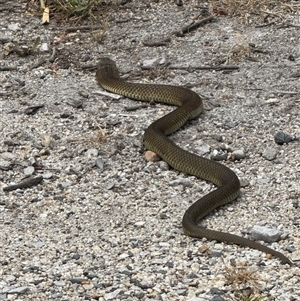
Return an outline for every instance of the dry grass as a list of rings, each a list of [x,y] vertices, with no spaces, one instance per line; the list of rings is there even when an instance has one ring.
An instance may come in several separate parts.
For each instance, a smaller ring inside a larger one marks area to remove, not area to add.
[[[96,0],[43,0],[43,5],[49,8],[50,12],[50,20],[54,17],[56,21],[69,24],[76,25],[84,23],[89,23],[87,24],[102,22],[104,16],[112,9],[116,6],[117,0],[110,1]],[[42,0],[28,0],[27,5],[27,10],[36,15],[41,15],[44,10],[40,1]]]
[[[241,17],[241,18],[246,20],[251,15],[255,15],[260,17],[267,23],[272,22],[274,18],[282,20],[285,18],[285,14],[300,14],[300,3],[296,0],[208,0],[212,8],[212,12],[218,15],[228,15]],[[82,23],[82,21],[94,22],[101,21],[104,14],[105,14],[113,8],[117,8],[120,4],[121,0],[102,1],[104,0],[42,0],[46,6],[50,8],[50,14],[54,15],[56,19],[62,22],[75,24]],[[35,12],[39,11],[41,13],[40,0],[28,0],[27,4],[27,8],[33,8]]]
[[[100,126],[100,125],[93,117],[91,121],[92,123],[90,127],[93,129],[90,135],[82,137],[78,137],[68,138],[67,141],[69,143],[76,143],[83,144],[89,147],[97,147],[103,144],[106,140],[108,136],[106,129]]]
[[[279,19],[284,19],[286,13],[295,14],[300,14],[300,4],[295,0],[231,0],[210,0],[213,10],[216,14],[225,15],[237,16],[243,18],[247,18],[251,15],[261,16],[265,20],[263,21],[269,22],[266,19],[274,18]]]
[[[49,5],[53,7],[55,12],[59,13],[64,16],[68,19],[74,21],[77,23],[84,19],[88,19],[90,21],[97,21],[102,13],[107,9],[106,5],[103,5],[103,1],[97,0],[67,0],[69,1],[63,0],[52,0]]]
[[[227,267],[225,271],[224,276],[227,282],[227,284],[232,286],[234,293],[234,301],[260,301],[265,300],[266,296],[261,296],[259,293],[260,289],[260,285],[259,283],[261,280],[260,276],[258,275],[256,271],[250,270],[244,267]]]

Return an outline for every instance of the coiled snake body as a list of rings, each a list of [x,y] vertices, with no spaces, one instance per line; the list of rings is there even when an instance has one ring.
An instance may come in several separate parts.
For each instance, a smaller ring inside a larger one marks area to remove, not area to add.
[[[291,264],[291,261],[281,253],[256,242],[233,234],[207,229],[199,226],[198,222],[204,217],[216,208],[234,200],[238,195],[240,188],[240,183],[238,178],[232,170],[223,165],[188,152],[182,149],[166,136],[178,130],[182,126],[190,119],[197,117],[203,110],[202,100],[199,95],[189,89],[177,86],[166,85],[131,83],[120,79],[118,70],[114,61],[108,58],[101,58],[96,73],[96,78],[98,82],[104,89],[136,100],[161,102],[177,106],[178,108],[161,118],[152,123],[146,130],[144,136],[144,143],[146,148],[156,153],[171,166],[175,169],[211,182],[215,184],[218,188],[203,197],[190,206],[186,211],[182,221],[182,225],[185,233],[190,236],[198,238],[206,237],[208,239],[233,243],[252,248],[271,254],[281,259],[282,262]]]

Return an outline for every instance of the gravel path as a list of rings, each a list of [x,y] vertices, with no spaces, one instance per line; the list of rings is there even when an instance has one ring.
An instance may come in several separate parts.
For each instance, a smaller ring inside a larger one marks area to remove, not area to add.
[[[268,25],[261,18],[251,16],[247,25],[237,18],[216,15],[214,20],[180,36],[177,32],[188,24],[206,18],[204,3],[200,8],[198,1],[188,1],[180,8],[171,1],[156,2],[132,1],[107,15],[105,40],[98,40],[103,31],[67,31],[65,25],[55,24],[54,20],[47,26],[42,26],[39,19],[25,13],[24,5],[6,1],[14,10],[0,10],[1,28],[0,87],[1,122],[0,157],[0,300],[169,300],[210,301],[239,300],[248,294],[265,297],[270,301],[300,300],[299,278],[300,242],[299,220],[300,206],[300,178],[299,145],[300,127],[299,109],[300,105],[300,55],[299,14],[287,13],[283,21]],[[242,183],[241,195],[236,201],[215,211],[201,223],[210,228],[249,237],[254,226],[268,227],[278,235],[276,241],[265,244],[283,253],[296,262],[296,266],[285,265],[261,252],[229,244],[193,239],[184,235],[181,226],[182,214],[193,202],[214,188],[211,184],[172,170],[163,162],[147,162],[143,155],[142,135],[148,124],[173,109],[164,105],[146,105],[132,100],[105,95],[95,80],[96,61],[103,55],[113,58],[124,76],[132,81],[163,83],[188,86],[205,98],[205,112],[197,119],[192,121],[172,136],[173,140],[187,150],[208,157],[225,154],[225,164],[236,172]],[[291,141],[280,146],[273,138],[279,131],[290,135]],[[31,176],[37,178],[34,183],[13,190],[8,188]],[[216,68],[200,69],[225,65],[236,67],[223,70]],[[165,45],[152,47],[142,44],[157,42]],[[41,41],[36,48],[32,46],[38,37]],[[242,156],[241,160],[233,160],[236,155]]]

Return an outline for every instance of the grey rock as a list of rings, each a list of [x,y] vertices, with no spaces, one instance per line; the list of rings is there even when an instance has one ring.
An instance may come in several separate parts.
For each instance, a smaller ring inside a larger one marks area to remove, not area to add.
[[[48,52],[49,50],[49,48],[48,43],[45,42],[41,44],[40,49],[41,52]]]
[[[8,24],[8,29],[14,31],[20,30],[20,27],[18,23],[11,23],[13,24]]]
[[[227,153],[223,153],[219,152],[216,150],[214,150],[211,155],[211,159],[217,161],[223,161],[227,159]]]
[[[72,184],[71,182],[67,181],[63,182],[58,185],[63,189],[70,187]]]
[[[5,282],[11,282],[15,280],[17,278],[13,275],[7,275],[9,276],[5,277],[4,281],[5,279]]]
[[[113,182],[109,182],[107,185],[106,189],[109,190],[113,189],[115,187],[115,183]]]
[[[266,159],[267,160],[271,161],[275,159],[277,155],[277,150],[272,148],[267,148],[267,150],[266,148],[262,154],[262,157]]]
[[[186,296],[187,294],[187,289],[179,289],[178,291],[177,289],[177,294],[181,296]]]
[[[184,185],[182,186],[187,187],[191,186],[191,183],[189,179],[185,178],[180,178],[182,179],[177,179],[169,182],[169,185],[174,187],[175,186]]]
[[[233,150],[231,146],[227,144],[223,143],[221,143],[220,147],[223,151],[232,152],[233,152]]]
[[[281,232],[276,229],[272,228],[255,225],[252,229],[251,231],[253,238],[257,240],[261,240],[267,242],[273,242],[278,241],[279,237],[280,239]]]
[[[23,171],[25,175],[32,175],[35,171],[34,167],[33,166],[30,166],[26,167]]]
[[[280,131],[275,134],[274,139],[277,144],[281,145],[285,143],[287,144],[292,141],[295,140],[295,137],[288,135],[290,134],[288,134],[284,132]]]
[[[39,241],[31,244],[33,245],[31,246],[37,247],[35,248],[40,248],[44,246],[45,244],[45,242],[43,241]]]
[[[51,173],[44,173],[46,174],[42,174],[43,178],[45,179],[49,179],[53,177],[53,174]]]
[[[139,227],[143,227],[145,223],[144,221],[140,221],[135,223],[134,222],[134,226]]]
[[[88,149],[85,154],[87,155],[85,156],[92,157],[96,157],[98,154],[98,150],[94,148],[90,148],[92,149]]]
[[[74,284],[80,284],[84,282],[85,281],[87,280],[84,278],[72,278],[68,280],[70,281],[70,282]]]
[[[241,149],[237,150],[234,150],[232,153],[234,157],[235,160],[240,160],[245,158],[245,152]]]
[[[169,166],[168,163],[167,163],[164,161],[159,161],[159,166],[162,171],[166,171],[169,170]]]
[[[203,144],[203,145],[195,147],[195,148],[197,151],[198,155],[202,156],[203,155],[210,152],[210,145],[206,144]]]
[[[266,184],[270,182],[270,178],[258,178],[257,181],[257,183],[262,184]]]
[[[143,63],[143,68],[152,68],[157,65],[159,58],[154,58],[152,59],[144,60]]]
[[[112,300],[116,299],[116,298],[122,291],[122,289],[116,289],[115,291],[108,293],[105,294],[104,297],[105,300]]]
[[[96,165],[102,172],[104,169],[104,164],[102,158],[98,157],[96,160]]]
[[[29,287],[25,286],[21,286],[23,287],[18,287],[10,289],[8,292],[8,294],[22,294],[28,291],[29,289]]]
[[[0,169],[3,170],[9,170],[11,168],[10,165],[11,163],[8,161],[0,158]]]
[[[152,288],[154,285],[152,282],[144,280],[143,280],[139,282],[138,285],[140,288],[145,289]]]
[[[66,284],[66,282],[64,281],[54,281],[54,285],[61,287],[65,286]]]
[[[13,153],[9,152],[4,152],[0,154],[0,159],[2,159],[8,161],[13,161],[11,160],[15,159],[15,155]]]

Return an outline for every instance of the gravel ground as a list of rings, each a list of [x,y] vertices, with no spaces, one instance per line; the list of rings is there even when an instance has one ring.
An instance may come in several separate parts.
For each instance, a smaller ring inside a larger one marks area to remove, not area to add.
[[[186,25],[207,17],[204,3],[200,8],[198,1],[187,1],[180,8],[171,1],[161,2],[133,1],[103,16],[107,34],[102,41],[103,30],[74,31],[52,20],[48,26],[42,26],[38,18],[25,13],[25,3],[1,1],[1,65],[0,213],[1,264],[0,269],[0,300],[168,300],[211,301],[240,300],[250,292],[271,301],[300,300],[299,278],[300,242],[299,225],[300,183],[299,141],[295,139],[282,145],[275,144],[274,135],[281,131],[293,137],[300,137],[300,92],[299,88],[300,62],[299,13],[286,12],[284,20],[262,18],[250,15],[246,25],[243,19],[216,15],[213,21],[182,35],[174,34]],[[296,266],[285,265],[259,251],[214,241],[193,239],[184,235],[181,226],[182,214],[193,202],[214,188],[211,184],[170,169],[164,162],[147,162],[143,155],[142,135],[148,124],[173,109],[162,104],[141,106],[137,101],[104,95],[95,80],[95,65],[100,56],[109,56],[116,61],[124,77],[132,81],[164,83],[190,87],[205,98],[205,112],[197,119],[192,121],[171,137],[174,141],[189,151],[209,157],[217,152],[232,158],[235,152],[242,155],[242,160],[226,160],[222,162],[235,171],[242,182],[241,196],[234,202],[216,211],[201,223],[207,227],[249,237],[253,226],[268,226],[280,234],[279,240],[267,245],[283,253],[296,262]],[[12,185],[31,175],[44,177],[42,182],[29,188],[5,191],[5,187]],[[237,66],[226,70],[199,69],[204,66]],[[143,44],[163,40],[165,45],[151,47]]]

